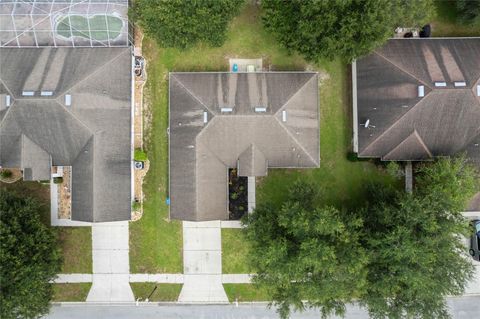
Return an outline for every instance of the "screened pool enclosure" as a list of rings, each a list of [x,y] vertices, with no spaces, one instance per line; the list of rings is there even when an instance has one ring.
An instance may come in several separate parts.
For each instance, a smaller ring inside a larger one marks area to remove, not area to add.
[[[56,47],[102,47],[128,46],[129,41],[128,10],[128,0],[22,0],[8,1],[0,0],[0,47],[43,47],[47,46]]]

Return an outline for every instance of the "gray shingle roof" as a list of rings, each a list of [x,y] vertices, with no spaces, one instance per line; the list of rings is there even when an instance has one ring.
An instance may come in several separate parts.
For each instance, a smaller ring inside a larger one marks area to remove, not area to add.
[[[72,166],[72,219],[93,222],[124,220],[130,219],[131,203],[131,55],[130,48],[0,48],[0,93],[2,101],[6,94],[11,95],[12,103],[10,107],[2,106],[0,116],[0,165],[7,167],[22,167],[30,179],[46,179],[46,155],[51,161],[51,165],[62,166]],[[34,97],[22,96],[22,91],[35,91]],[[69,107],[65,103],[65,94],[71,95],[72,103]],[[53,96],[41,96],[40,91],[51,91]],[[48,177],[50,174],[50,163],[48,163]]]
[[[237,162],[238,174],[240,176],[266,176],[268,168],[268,161],[263,153],[252,143],[247,149],[240,154]]]
[[[316,73],[271,73],[170,73],[170,80],[170,214],[172,218],[186,220],[203,220],[228,219],[228,169],[240,166],[241,174],[265,175],[267,167],[319,167],[319,132],[318,81]]]
[[[423,160],[442,155],[451,155],[465,151],[472,160],[480,164],[480,98],[477,94],[477,85],[480,85],[480,38],[450,39],[432,39],[393,39],[388,41],[386,45],[356,62],[357,75],[358,143],[358,153],[360,157],[377,157],[387,160]],[[419,86],[424,86],[424,96],[420,98],[418,92]],[[367,120],[371,120],[369,129],[362,126]],[[444,87],[435,86],[435,82],[446,82]],[[465,86],[455,86],[455,82],[460,85]]]

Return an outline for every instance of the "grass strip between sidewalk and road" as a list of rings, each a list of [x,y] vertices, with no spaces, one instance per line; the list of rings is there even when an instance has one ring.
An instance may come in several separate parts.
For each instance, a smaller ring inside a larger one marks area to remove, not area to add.
[[[259,288],[252,284],[223,284],[226,293],[230,302],[234,302],[236,301],[240,302],[263,301],[269,301],[270,299],[267,292],[263,289]]]
[[[183,284],[150,283],[130,283],[133,292],[136,300],[140,298],[140,301],[145,301],[149,297],[149,302],[169,301],[173,302],[178,300]]]
[[[54,289],[54,293],[53,302],[85,302],[92,284],[90,283],[59,283],[57,284],[53,284]]]

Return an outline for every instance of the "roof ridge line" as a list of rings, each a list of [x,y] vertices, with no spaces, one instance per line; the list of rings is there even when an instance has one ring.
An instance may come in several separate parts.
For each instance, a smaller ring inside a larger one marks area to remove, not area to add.
[[[429,157],[433,157],[433,155],[430,151],[428,147],[425,143],[423,139],[420,135],[416,129],[414,129],[414,133],[417,138],[421,144],[424,148],[426,152],[431,156]]]
[[[87,131],[93,135],[95,134],[83,121],[78,118],[77,117],[72,111],[68,109],[60,103],[56,100],[58,99],[50,99],[59,105],[63,110],[69,114],[79,123],[87,129]]]
[[[273,116],[276,116],[279,112],[283,110],[288,103],[301,91],[302,91],[309,82],[314,78],[316,78],[313,76],[305,82],[295,93],[291,95],[281,107],[274,113],[273,112]],[[312,73],[310,74],[316,75],[319,73]]]
[[[401,116],[381,134],[364,148],[361,152],[359,150],[358,154],[364,153],[366,151],[374,144],[380,140],[385,134],[391,130],[405,117],[413,111],[416,110],[417,106],[422,103],[425,99],[425,98],[422,98],[421,100],[414,105]],[[431,92],[425,96],[426,97],[431,93]]]
[[[14,97],[14,96],[8,87],[2,79],[0,77],[0,83],[3,84],[6,89],[10,94],[11,98],[13,98],[13,102],[7,109],[7,110],[4,115],[2,119],[0,119],[0,128],[1,126],[8,114],[9,114],[10,110],[15,102],[16,99],[12,97]]]
[[[399,143],[394,147],[386,154],[383,157],[382,155],[382,159],[385,158],[389,157],[389,155],[397,150],[401,145],[407,141],[410,137],[415,136],[417,140],[424,149],[429,156],[432,157],[434,157],[433,156],[428,148],[425,144],[423,140],[418,133],[416,129],[414,129],[412,133],[411,133]]]
[[[91,77],[95,75],[101,71],[106,67],[119,58],[126,50],[121,50],[121,52],[99,68],[91,73],[87,75],[82,79],[75,83],[71,86],[70,87],[65,89],[59,93],[57,98],[54,99],[56,100],[58,99],[68,91],[69,91],[76,87],[80,84],[84,82]]]
[[[311,161],[317,165],[319,165],[320,164],[316,162],[309,152],[306,151],[306,150],[293,135],[285,126],[281,124],[277,117],[274,117],[274,118],[279,126],[282,127],[282,128],[294,141],[310,159]]]
[[[181,82],[175,75],[175,73],[169,72],[172,73],[172,76],[183,89],[192,97],[196,100],[202,105],[211,113],[215,116],[217,115],[216,112],[214,112],[206,105]]]
[[[376,51],[372,52],[382,58],[389,63],[399,70],[406,74],[425,85],[431,89],[433,91],[434,89],[428,84],[414,75],[404,69],[386,57],[382,54]],[[429,94],[428,92],[425,96]]]

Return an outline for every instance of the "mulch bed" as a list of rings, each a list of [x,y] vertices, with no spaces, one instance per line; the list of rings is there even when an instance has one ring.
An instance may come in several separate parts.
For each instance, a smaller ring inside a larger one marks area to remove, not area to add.
[[[7,177],[4,178],[0,176],[0,182],[7,183],[13,183],[19,180],[23,177],[23,174],[21,170],[19,169],[0,169],[0,172],[6,170],[4,171],[9,171],[11,172],[11,176]]]
[[[237,169],[229,169],[229,220],[239,220],[248,210],[248,177],[242,177],[237,175]]]

